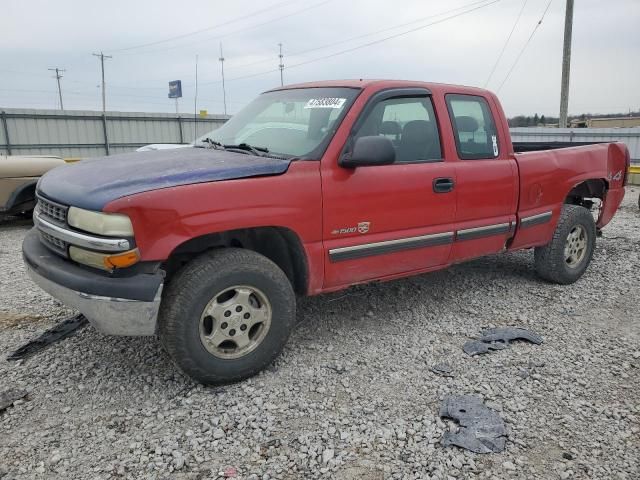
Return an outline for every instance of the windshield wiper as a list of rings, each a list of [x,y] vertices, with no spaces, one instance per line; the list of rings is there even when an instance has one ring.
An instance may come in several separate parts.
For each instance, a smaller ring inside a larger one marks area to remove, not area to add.
[[[222,146],[226,149],[241,150],[252,154],[258,156],[266,156],[269,152],[268,148],[265,147],[253,146],[244,142],[239,144],[233,145],[235,144],[225,144]]]
[[[242,153],[263,157],[270,156],[268,157],[281,158],[278,156],[269,155],[269,149],[265,147],[253,146],[244,142],[239,144],[224,144],[208,137],[201,140],[201,144],[194,146],[201,148],[210,148],[224,150],[230,150]]]
[[[224,146],[219,142],[208,137],[201,140],[201,142],[205,144],[205,146],[199,145],[194,145],[197,147],[203,148],[224,149]]]

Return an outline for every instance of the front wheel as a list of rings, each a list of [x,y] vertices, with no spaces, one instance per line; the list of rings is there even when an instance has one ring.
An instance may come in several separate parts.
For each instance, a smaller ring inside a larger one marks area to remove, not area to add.
[[[563,208],[551,242],[545,246],[535,248],[534,258],[536,271],[540,277],[552,282],[562,284],[574,283],[583,275],[592,258],[595,246],[596,228],[591,212],[584,207],[566,204]]]
[[[282,270],[274,263],[265,257],[253,251],[238,249],[224,249],[204,254],[191,261],[172,279],[163,298],[159,319],[159,332],[161,341],[174,361],[184,372],[197,381],[206,384],[221,384],[242,380],[257,373],[273,361],[282,350],[295,323],[295,296],[290,282]]]

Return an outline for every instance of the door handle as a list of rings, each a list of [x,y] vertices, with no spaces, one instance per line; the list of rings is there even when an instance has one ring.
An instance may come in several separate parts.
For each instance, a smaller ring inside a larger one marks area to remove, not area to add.
[[[433,180],[433,191],[436,193],[444,193],[451,192],[454,188],[454,182],[452,178],[448,177],[440,177],[442,178],[437,178]]]

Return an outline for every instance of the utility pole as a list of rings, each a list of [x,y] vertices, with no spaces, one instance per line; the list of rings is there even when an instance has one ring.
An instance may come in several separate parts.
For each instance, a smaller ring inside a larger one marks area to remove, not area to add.
[[[566,5],[563,53],[562,68],[561,91],[559,123],[559,128],[566,128],[567,126],[569,91],[570,67],[572,35],[573,11],[574,0],[567,0]]]
[[[57,85],[59,97],[60,105],[60,110],[64,110],[62,97],[60,79],[63,77],[62,72],[66,71],[64,69],[60,69],[56,67],[57,68],[50,68],[47,70],[51,71],[55,71],[55,77],[54,77],[57,81]]]
[[[220,55],[219,60],[221,64],[222,87],[223,93],[223,98],[224,112],[225,116],[227,114],[226,95],[225,85],[224,68],[224,59],[222,47],[222,43],[220,43]]]
[[[106,102],[105,83],[104,62],[105,58],[108,59],[112,58],[112,56],[104,55],[103,52],[98,53],[93,53],[93,55],[100,58],[101,66],[102,89],[102,109],[104,113],[106,110]]]
[[[196,53],[195,60],[195,84],[194,107],[194,128],[193,132],[194,138],[194,144],[197,138],[197,124],[198,114],[197,110],[198,84],[198,56]]]
[[[283,86],[283,73],[284,67],[283,58],[282,47],[282,43],[280,43],[278,44],[279,48],[279,61],[280,61],[279,65],[281,82],[281,86]]]

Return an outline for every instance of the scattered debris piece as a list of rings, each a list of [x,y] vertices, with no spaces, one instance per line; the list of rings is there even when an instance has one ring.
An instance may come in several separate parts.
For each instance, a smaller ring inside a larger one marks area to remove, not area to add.
[[[506,441],[506,428],[503,420],[496,412],[485,406],[480,398],[468,395],[449,395],[443,400],[439,414],[441,418],[450,418],[458,422],[460,427],[458,432],[445,432],[441,441],[443,446],[455,445],[477,453],[497,453],[504,450]]]
[[[454,377],[453,372],[453,368],[447,363],[444,362],[433,365],[430,370],[434,373],[441,376],[448,377]]]
[[[6,409],[11,406],[14,402],[23,398],[29,393],[25,390],[21,389],[11,389],[0,392],[0,413]]]
[[[496,342],[492,343],[486,343],[481,340],[472,340],[467,342],[463,346],[463,351],[467,354],[471,356],[487,353],[490,351],[501,350],[507,348],[507,343],[500,343]]]
[[[491,352],[489,351],[502,350],[508,348],[511,342],[515,340],[525,340],[538,345],[544,342],[542,337],[523,328],[515,327],[500,327],[489,329],[482,331],[482,335],[479,339],[466,342],[463,346],[463,351],[471,356]]]
[[[223,474],[224,478],[236,478],[238,474],[237,470],[235,467],[229,466],[223,471]]]
[[[26,358],[42,350],[48,346],[58,341],[68,337],[75,333],[75,331],[84,326],[88,323],[87,319],[82,314],[78,314],[63,321],[43,333],[38,337],[30,341],[16,350],[7,357],[7,360],[12,361]]]
[[[346,373],[346,369],[344,366],[340,365],[333,366],[331,365],[323,365],[324,368],[331,370],[340,375]]]

